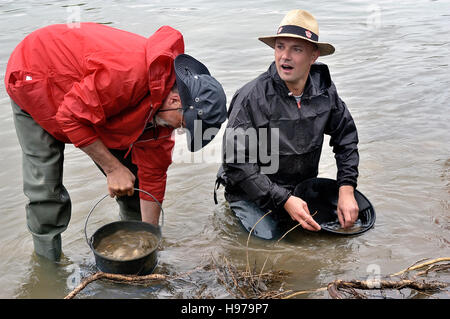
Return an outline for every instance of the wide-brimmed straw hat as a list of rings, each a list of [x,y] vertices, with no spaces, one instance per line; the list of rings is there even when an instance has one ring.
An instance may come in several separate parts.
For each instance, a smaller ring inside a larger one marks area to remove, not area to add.
[[[273,48],[275,47],[275,40],[279,37],[289,37],[302,39],[308,41],[317,45],[320,52],[320,56],[324,56],[333,54],[335,50],[334,46],[328,43],[323,42],[319,42],[319,28],[317,20],[308,12],[304,10],[291,10],[286,15],[281,22],[278,28],[276,35],[271,36],[259,37],[258,39]]]

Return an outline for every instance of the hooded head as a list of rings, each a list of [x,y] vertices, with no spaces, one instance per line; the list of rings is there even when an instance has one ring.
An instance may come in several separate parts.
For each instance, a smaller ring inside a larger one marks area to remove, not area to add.
[[[210,73],[206,66],[192,57],[186,54],[180,54],[175,60],[176,83],[181,101],[185,126],[187,130],[187,144],[190,151],[197,151],[207,145],[213,139],[220,129],[221,125],[226,119],[227,114],[226,105],[226,96],[222,86]]]

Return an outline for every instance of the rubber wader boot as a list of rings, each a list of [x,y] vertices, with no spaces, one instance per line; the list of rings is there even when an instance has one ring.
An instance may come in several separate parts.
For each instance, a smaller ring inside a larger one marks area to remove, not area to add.
[[[49,241],[40,239],[39,236],[33,235],[33,240],[35,253],[40,256],[48,259],[54,261],[59,261],[61,257],[62,250],[62,246],[61,235],[59,234]]]
[[[26,206],[26,214],[27,226],[33,237],[33,241],[36,254],[57,262],[61,255],[61,233],[67,228],[71,215],[71,202],[69,194],[63,185],[63,167],[65,143],[59,141],[40,127],[28,113],[22,110],[15,102],[11,101],[17,136],[22,149],[23,192],[29,201]]]

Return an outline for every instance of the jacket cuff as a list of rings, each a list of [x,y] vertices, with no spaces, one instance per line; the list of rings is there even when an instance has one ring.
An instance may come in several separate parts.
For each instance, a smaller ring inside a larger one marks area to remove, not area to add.
[[[354,187],[355,190],[357,186],[357,182],[356,181],[345,179],[347,180],[337,180],[337,183],[338,187],[344,186],[345,185],[349,185]]]
[[[291,191],[278,185],[274,183],[273,186],[271,193],[274,208],[278,210],[284,207],[284,205],[288,199],[291,195]]]
[[[92,143],[99,138],[96,132],[92,127],[81,125],[74,125],[72,122],[71,125],[63,123],[59,123],[63,131],[67,136],[74,146],[78,148],[86,146]]]

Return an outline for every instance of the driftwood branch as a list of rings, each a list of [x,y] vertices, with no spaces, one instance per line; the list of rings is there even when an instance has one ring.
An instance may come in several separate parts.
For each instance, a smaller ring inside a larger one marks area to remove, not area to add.
[[[158,274],[152,274],[143,276],[131,275],[127,275],[113,274],[101,272],[97,272],[84,280],[71,292],[63,299],[72,299],[89,284],[94,281],[101,279],[107,279],[112,280],[117,282],[128,283],[133,283],[153,281],[160,280],[165,280],[173,278],[169,276]]]
[[[425,291],[433,291],[442,289],[448,287],[450,284],[445,282],[427,282],[408,279],[398,280],[399,281],[387,280],[369,280],[365,281],[357,280],[346,281],[340,280],[336,280],[328,284],[327,287],[322,287],[315,290],[302,291],[298,291],[283,297],[284,299],[291,298],[298,295],[317,292],[327,290],[331,298],[340,299],[344,298],[341,291],[348,292],[356,298],[367,298],[366,296],[356,291],[356,289],[363,290],[372,290],[376,289],[380,290],[385,289],[395,289],[399,290],[404,288],[408,288],[416,290],[422,293]],[[391,275],[388,277],[400,276],[400,275],[427,267],[427,269],[418,273],[417,276],[426,275],[432,271],[444,271],[450,269],[450,264],[436,264],[445,261],[450,261],[450,257],[443,257],[430,260],[419,264],[415,264],[401,271]]]
[[[133,284],[147,284],[155,281],[164,280],[172,280],[187,276],[193,272],[198,270],[199,268],[193,270],[182,274],[172,276],[161,274],[135,275],[127,275],[106,273],[100,271],[95,273],[91,275],[85,279],[72,291],[63,299],[72,299],[89,284],[97,280],[104,279],[113,281],[118,283]]]
[[[407,272],[413,271],[430,265],[444,261],[450,261],[450,257],[442,257],[444,258],[439,258],[433,259],[429,261],[415,265],[409,267],[401,271],[394,274],[390,275],[391,277],[395,276],[399,276]]]
[[[365,297],[355,291],[355,289],[369,290],[374,289],[398,289],[409,288],[421,291],[439,290],[448,286],[448,283],[438,282],[420,282],[412,280],[406,280],[392,281],[382,280],[374,282],[375,281],[366,281],[354,280],[350,281],[336,280],[327,285],[327,289],[330,295],[334,299],[341,299],[343,298],[339,291],[344,288],[357,298],[363,298]]]

